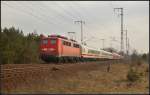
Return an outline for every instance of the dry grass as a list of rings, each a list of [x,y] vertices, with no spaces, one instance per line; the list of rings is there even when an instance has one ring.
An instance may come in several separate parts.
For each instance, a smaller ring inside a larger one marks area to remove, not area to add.
[[[147,67],[148,69],[148,64],[143,64],[139,66],[132,66],[137,69],[140,74],[141,72],[141,80],[140,82],[136,82],[131,85],[127,85],[129,84],[126,77],[127,73],[129,69],[130,65],[126,64],[111,64],[110,72],[107,72],[107,65],[102,66],[99,64],[86,64],[66,65],[65,63],[64,67],[59,66],[60,70],[52,71],[47,71],[40,72],[41,76],[39,75],[35,77],[37,78],[32,77],[31,79],[26,78],[27,81],[23,84],[18,86],[18,87],[10,89],[9,91],[5,89],[6,90],[2,90],[6,93],[34,93],[32,94],[39,93],[45,94],[50,93],[59,93],[57,94],[64,93],[70,93],[68,94],[77,93],[124,93],[148,93],[149,91],[149,72],[146,72]],[[45,73],[46,72],[46,74],[42,74]]]

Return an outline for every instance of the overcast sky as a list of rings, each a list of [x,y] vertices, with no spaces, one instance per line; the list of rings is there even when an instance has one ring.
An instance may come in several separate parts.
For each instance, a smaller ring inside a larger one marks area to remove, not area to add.
[[[130,43],[131,49],[135,49],[140,53],[147,52],[145,53],[149,52],[149,2],[147,1],[1,1],[1,28],[14,26],[15,27],[23,30],[24,34],[27,34],[32,32],[35,31],[39,34],[49,35],[53,34],[57,34],[61,35],[68,36],[67,32],[76,32],[76,38],[79,42],[80,40],[80,24],[75,24],[74,21],[78,20],[82,20],[86,22],[83,26],[84,40],[86,40],[87,44],[92,47],[98,48],[102,48],[102,41],[99,39],[105,39],[105,42],[104,47],[110,47],[110,46],[116,49],[120,50],[120,43],[121,29],[120,20],[121,22],[120,16],[119,16],[117,11],[114,12],[113,8],[123,7],[124,9],[124,30],[128,29],[128,36],[130,40]],[[113,36],[118,42],[114,41],[110,41]],[[124,48],[125,46],[125,39],[124,41]]]

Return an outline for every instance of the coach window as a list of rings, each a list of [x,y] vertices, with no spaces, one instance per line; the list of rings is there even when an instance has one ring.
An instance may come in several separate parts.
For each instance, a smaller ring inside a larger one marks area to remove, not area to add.
[[[66,42],[66,45],[69,46],[69,42]]]
[[[73,47],[79,48],[79,45],[77,44],[73,44]]]
[[[71,46],[71,44],[72,43],[68,42],[68,46]]]
[[[63,45],[70,46],[71,46],[71,43],[66,41],[63,41]]]
[[[79,46],[80,45],[76,44],[76,47],[79,48]]]
[[[76,44],[73,44],[73,47],[76,47]]]

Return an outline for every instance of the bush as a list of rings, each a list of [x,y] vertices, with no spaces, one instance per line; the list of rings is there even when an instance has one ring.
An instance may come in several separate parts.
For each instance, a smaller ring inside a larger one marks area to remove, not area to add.
[[[130,82],[136,82],[136,81],[140,80],[140,76],[137,71],[133,70],[133,68],[131,68],[128,72],[127,76],[127,80]]]
[[[138,67],[139,66],[143,65],[142,64],[142,63],[139,59],[137,62]]]
[[[142,72],[139,73],[140,76],[144,76],[144,73]]]

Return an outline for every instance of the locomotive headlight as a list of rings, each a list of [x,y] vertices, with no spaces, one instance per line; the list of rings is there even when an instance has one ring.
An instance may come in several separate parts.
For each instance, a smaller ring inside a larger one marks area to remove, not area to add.
[[[47,50],[54,51],[56,50],[54,48],[50,48]]]
[[[42,51],[47,51],[47,48],[43,48]]]
[[[42,51],[48,51],[46,50],[51,51],[55,51],[55,49],[53,48],[43,48]]]

